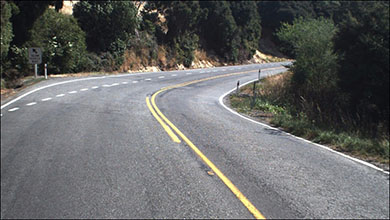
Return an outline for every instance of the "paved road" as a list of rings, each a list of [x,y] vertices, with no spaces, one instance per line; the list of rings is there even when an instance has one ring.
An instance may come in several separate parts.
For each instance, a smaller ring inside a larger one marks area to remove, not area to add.
[[[219,104],[219,97],[234,87],[238,79],[242,83],[255,79],[259,68],[269,68],[281,66],[276,63],[191,70],[71,79],[55,79],[39,83],[23,93],[35,91],[6,106],[2,102],[1,117],[1,218],[254,218],[251,213],[230,190],[188,146],[185,142],[175,143],[150,112],[144,99],[164,87],[209,77],[239,72],[244,73],[196,83],[162,92],[156,98],[156,104],[166,117],[192,141],[231,181],[266,218],[389,218],[389,175],[281,132],[246,120],[233,114]],[[283,69],[263,71],[262,75],[278,73]]]

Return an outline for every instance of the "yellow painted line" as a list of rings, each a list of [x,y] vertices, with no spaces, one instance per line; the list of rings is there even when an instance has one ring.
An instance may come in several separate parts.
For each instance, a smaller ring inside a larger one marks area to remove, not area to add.
[[[164,90],[163,91],[170,89],[182,87],[192,84],[197,83],[214,79],[225,77],[236,75],[238,75],[251,72],[258,72],[253,70],[252,70],[250,71],[246,71],[242,72],[232,73],[221,75],[219,75],[202,79],[191,81],[174,85],[172,86],[165,87],[160,90]]]
[[[202,79],[191,81],[174,85],[172,86],[165,87],[160,90],[164,91],[170,89],[182,87],[192,84],[197,83],[214,79],[226,77],[230,76],[243,74],[251,72],[257,72],[257,70],[249,70],[251,71],[247,71],[232,73],[220,75],[215,76]],[[270,67],[272,68],[260,69],[263,71],[267,71],[272,70],[285,68],[283,67]]]
[[[146,99],[147,104],[153,115],[157,114],[159,115],[154,117],[158,120],[161,120],[161,117],[166,123],[160,122],[164,128],[167,123],[187,144],[210,168],[224,183],[233,193],[241,202],[252,214],[256,219],[266,219],[261,213],[229,179],[208,159],[188,138],[160,111],[155,102],[155,99],[158,94],[164,91],[175,88],[183,87],[192,84],[214,79],[230,76],[242,74],[251,72],[255,72],[252,69],[251,71],[247,71],[227,74],[215,76],[197,80],[192,81],[178,84],[171,86],[165,87],[161,89],[152,95],[151,99],[152,107],[150,105],[148,96]],[[274,69],[279,69],[277,68],[269,68],[265,69],[261,69],[264,71]]]
[[[164,116],[155,104],[155,99],[156,95],[165,90],[160,90],[154,94],[153,95],[151,100],[154,108],[158,113],[164,120],[187,144],[210,168],[225,184],[242,203],[253,215],[256,219],[265,219],[265,218],[260,212],[240,191],[214,164],[187,138],[183,133]]]
[[[162,120],[156,113],[152,107],[149,100],[149,97],[146,97],[146,102],[148,107],[152,114],[161,125],[168,134],[172,139],[173,141],[177,143],[181,143],[180,139],[176,136],[170,128],[170,127],[165,124]]]

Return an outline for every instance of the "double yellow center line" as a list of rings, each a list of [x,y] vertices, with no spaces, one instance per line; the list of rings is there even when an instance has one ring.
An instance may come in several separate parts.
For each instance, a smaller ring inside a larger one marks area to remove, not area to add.
[[[210,77],[178,84],[162,88],[151,96],[151,100],[149,100],[149,97],[146,97],[146,102],[149,109],[152,114],[161,125],[175,143],[182,143],[178,136],[194,151],[225,184],[241,202],[253,215],[257,219],[266,219],[260,212],[240,191],[211,161],[180,131],[177,127],[166,118],[164,114],[160,111],[155,102],[155,99],[157,95],[165,91],[175,88],[183,87],[192,84],[214,79],[236,75],[238,75],[257,71],[251,70],[252,71],[247,71],[227,74]],[[270,68],[266,70],[274,69],[275,68]]]

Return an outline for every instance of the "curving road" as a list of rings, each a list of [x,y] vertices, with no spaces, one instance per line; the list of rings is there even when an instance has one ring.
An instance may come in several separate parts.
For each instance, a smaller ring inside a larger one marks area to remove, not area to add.
[[[22,93],[18,98],[2,103],[1,112],[1,218],[254,218],[253,212],[232,191],[197,153],[179,136],[180,143],[176,143],[156,119],[145,101],[162,88],[177,85],[181,85],[155,95],[155,106],[214,164],[265,218],[389,218],[389,175],[364,164],[269,127],[249,121],[230,112],[219,101],[221,96],[236,86],[238,79],[241,84],[257,78],[259,68],[263,69],[262,76],[282,72],[281,63],[272,63],[179,71],[66,79],[52,79],[35,85]]]

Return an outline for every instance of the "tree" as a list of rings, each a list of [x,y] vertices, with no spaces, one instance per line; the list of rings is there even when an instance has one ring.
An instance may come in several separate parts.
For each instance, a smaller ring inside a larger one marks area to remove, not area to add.
[[[1,54],[2,58],[6,56],[7,56],[10,45],[10,43],[13,37],[12,26],[10,20],[12,13],[12,9],[11,4],[5,1],[1,1]]]
[[[76,4],[73,9],[73,16],[77,19],[80,26],[86,33],[87,46],[90,51],[97,52],[104,52],[108,51],[113,52],[119,50],[123,52],[126,47],[131,36],[135,34],[139,24],[137,16],[137,10],[132,1],[81,1]]]
[[[296,18],[300,17],[309,18],[313,18],[315,13],[314,12],[312,3],[309,1],[258,1],[258,7],[259,13],[261,17],[263,26],[275,31],[280,27],[282,23],[286,23],[291,24]]]
[[[200,20],[206,16],[205,11],[207,10],[201,9],[198,1],[150,1],[145,6],[146,11],[142,14],[144,19],[142,25],[144,29],[151,33],[155,33],[157,38],[161,43],[169,45],[170,48],[173,48],[173,53],[178,63],[183,63],[186,68],[190,66],[194,58],[194,52],[198,47],[198,39],[199,41],[198,33],[200,28],[199,24]],[[158,17],[159,14],[164,17],[164,21],[160,21]],[[161,30],[165,29],[166,33]]]
[[[11,20],[15,37],[13,39],[12,44],[13,44],[19,47],[30,39],[30,31],[34,23],[46,10],[50,5],[55,7],[57,11],[62,8],[63,0],[51,0],[47,1],[12,1],[17,6],[19,13],[15,13],[12,17]]]
[[[337,26],[340,19],[342,20],[341,16],[344,12],[348,2],[332,1],[257,1],[258,9],[260,16],[262,20],[262,27],[276,33],[280,26],[284,23],[292,24],[295,19],[300,17],[307,18],[318,18],[322,17],[332,19]],[[285,54],[293,58],[295,57],[294,51],[290,44],[286,44],[285,42],[280,42],[278,38],[273,38],[276,36],[271,36],[273,41],[277,44],[280,50]]]
[[[343,2],[337,1],[311,1],[312,7],[314,11],[315,17],[322,17],[329,18],[333,19],[334,23],[337,24],[337,19],[335,19],[341,12],[342,14],[344,9],[345,11],[345,8],[343,4]]]
[[[12,24],[10,21],[10,19],[12,15],[13,10],[15,15],[17,11],[17,8],[14,6],[12,2],[2,1],[1,2],[1,75],[3,78],[3,72],[6,67],[7,58],[9,49],[10,48],[10,44],[14,36],[12,28]]]
[[[238,33],[240,40],[240,44],[239,55],[238,59],[243,60],[250,59],[258,48],[261,35],[261,21],[258,12],[256,3],[252,1],[231,1],[230,4],[231,11],[238,28]]]
[[[340,80],[339,87],[349,96],[349,109],[353,115],[358,115],[362,118],[375,124],[384,124],[388,129],[389,117],[389,19],[389,2],[349,2],[348,12],[343,16],[343,20],[339,25],[339,32],[335,37],[335,48],[340,57],[339,62],[340,66],[338,73]]]
[[[238,30],[237,25],[231,11],[230,7],[229,2],[223,1],[201,1],[200,4],[201,8],[208,10],[207,20],[203,20],[201,26],[202,28],[201,33],[202,37],[205,41],[207,47],[212,49],[221,57],[222,57],[227,61],[237,61],[238,59],[239,46],[240,40],[238,34]]]
[[[204,11],[200,7],[198,1],[174,1],[170,2],[160,2],[163,3],[165,8],[164,12],[167,23],[168,30],[166,38],[168,42],[172,42],[174,38],[176,38],[186,33],[190,34],[196,34],[198,31],[198,24],[202,16],[204,16]]]
[[[312,112],[314,115],[308,115],[314,119],[320,115],[322,111],[329,111],[327,115],[331,115],[332,108],[328,107],[337,104],[337,100],[334,95],[338,93],[337,84],[338,78],[336,73],[337,69],[337,56],[333,50],[333,43],[332,39],[336,32],[336,28],[331,20],[322,18],[316,19],[305,19],[301,17],[294,20],[292,24],[283,23],[277,34],[280,40],[291,44],[296,56],[296,60],[293,65],[292,90],[294,92],[295,100],[304,100],[304,104],[311,107],[307,112]]]
[[[81,71],[83,68],[86,51],[85,34],[78,25],[76,19],[72,16],[59,13],[52,9],[47,9],[43,15],[35,22],[31,30],[31,40],[26,43],[26,47],[41,47],[43,50],[43,61],[48,63],[49,72],[54,73],[65,73]]]

